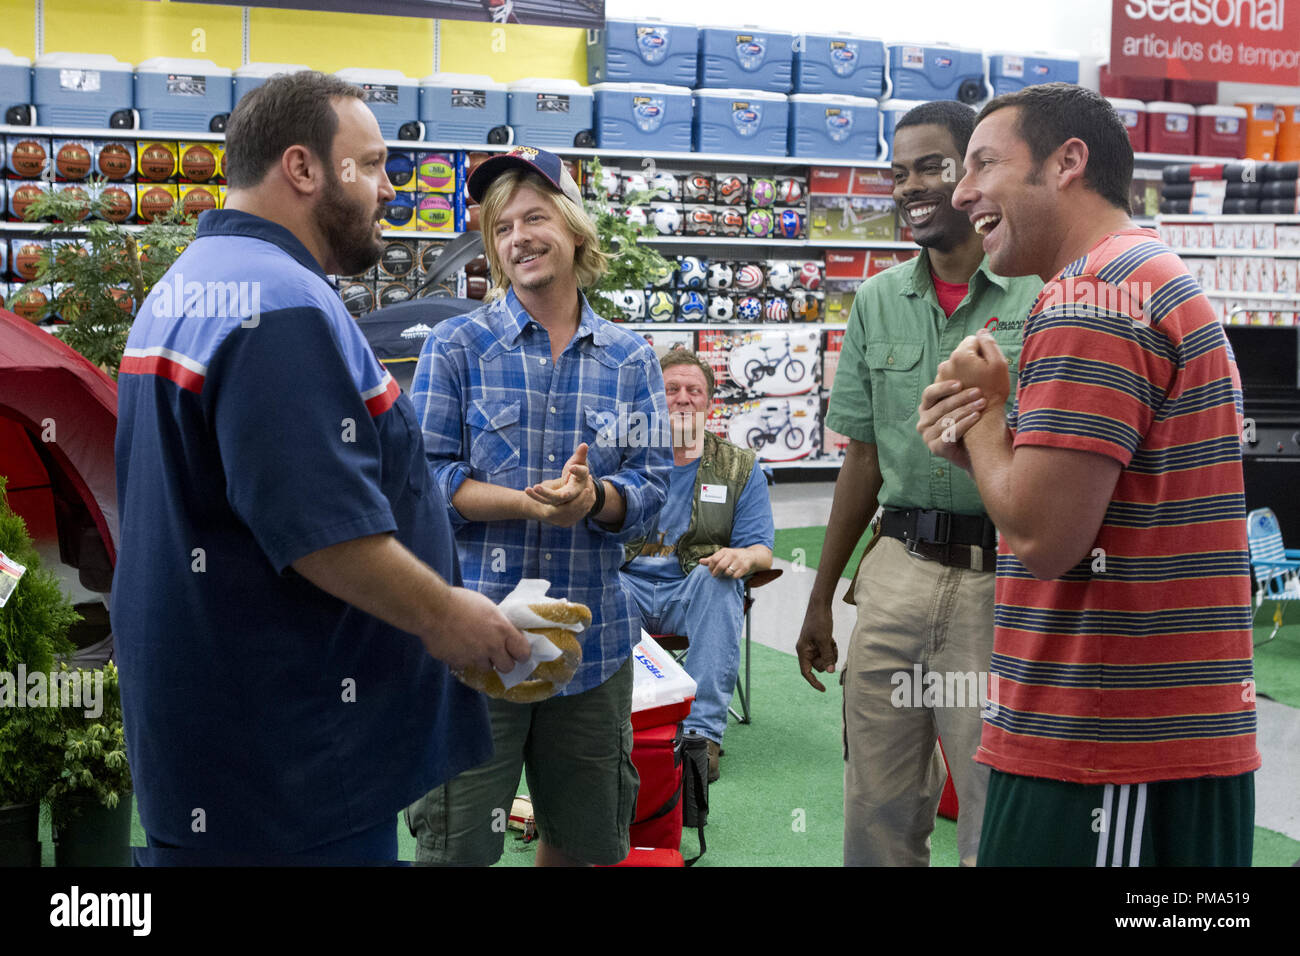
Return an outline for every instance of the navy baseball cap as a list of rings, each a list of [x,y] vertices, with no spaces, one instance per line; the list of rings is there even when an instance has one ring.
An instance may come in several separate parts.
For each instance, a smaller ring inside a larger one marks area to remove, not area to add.
[[[550,152],[530,146],[517,146],[503,154],[494,156],[482,162],[469,177],[467,186],[469,196],[476,202],[481,203],[492,182],[501,174],[511,168],[521,167],[537,172],[559,192],[575,204],[580,211],[584,208],[579,189],[560,157]]]

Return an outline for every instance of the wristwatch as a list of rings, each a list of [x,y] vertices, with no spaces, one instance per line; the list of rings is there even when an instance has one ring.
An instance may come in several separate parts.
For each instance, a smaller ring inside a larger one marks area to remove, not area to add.
[[[606,493],[604,488],[602,479],[595,479],[595,485],[596,497],[593,505],[586,517],[589,519],[595,519],[598,514],[604,509],[606,497]]]

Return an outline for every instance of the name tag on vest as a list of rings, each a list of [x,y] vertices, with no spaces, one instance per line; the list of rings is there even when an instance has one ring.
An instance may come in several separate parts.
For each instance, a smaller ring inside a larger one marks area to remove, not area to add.
[[[701,484],[700,500],[704,502],[719,503],[725,503],[727,499],[727,485],[721,485]]]

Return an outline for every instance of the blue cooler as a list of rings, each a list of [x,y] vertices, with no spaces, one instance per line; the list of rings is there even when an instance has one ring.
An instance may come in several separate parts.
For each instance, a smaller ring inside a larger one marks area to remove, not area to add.
[[[134,78],[132,65],[102,54],[49,53],[37,57],[33,69],[32,98],[37,110],[37,122],[46,126],[93,128],[132,128],[135,119],[130,112],[134,104]],[[113,113],[124,112],[116,124],[111,122]]]
[[[853,96],[877,98],[885,91],[886,57],[884,43],[877,39],[855,37],[847,34],[822,35],[804,34],[796,38],[793,55],[793,88],[796,93],[829,93]]]
[[[787,94],[791,88],[793,52],[793,35],[789,33],[760,31],[754,28],[730,28],[712,27],[700,29],[697,88],[758,90]]]
[[[892,147],[895,125],[898,119],[915,107],[922,105],[922,101],[889,99],[880,102],[879,107],[881,122],[881,137],[885,151],[878,157],[882,160],[892,159]]]
[[[789,102],[787,95],[765,91],[734,89],[699,89],[694,92],[694,150],[703,153],[787,156]]]
[[[880,153],[879,109],[876,99],[832,94],[792,94],[789,98],[789,156],[853,160],[876,160]]]
[[[597,148],[633,148],[638,151],[662,151],[691,152],[693,132],[693,108],[692,91],[685,87],[643,83],[600,83],[591,87],[594,98],[594,129]]]
[[[510,142],[507,87],[485,75],[434,73],[420,81],[420,119],[424,126],[425,141],[465,144],[505,144]]]
[[[150,58],[137,64],[135,79],[135,104],[141,129],[195,132],[222,132],[233,105],[232,71],[207,60],[168,58]]]
[[[27,125],[34,121],[30,114],[30,105],[32,101],[32,84],[31,63],[28,58],[14,55],[10,50],[0,48],[0,122],[10,125]]]
[[[649,83],[693,87],[697,78],[699,47],[699,28],[693,25],[665,23],[650,19],[641,21],[621,20],[607,20],[603,29],[589,31],[587,56],[588,82]]]
[[[973,105],[987,99],[983,52],[939,45],[890,44],[889,49],[889,73],[892,86],[892,96],[902,99],[926,101],[941,100],[956,100]]]
[[[1053,82],[1078,83],[1079,69],[1079,59],[1039,52],[1026,54],[1000,51],[989,55],[988,76],[995,96],[1017,91],[1027,86]]]
[[[527,78],[508,84],[508,122],[513,132],[513,143],[551,148],[584,147],[594,146],[593,123],[593,95],[591,89],[572,80],[537,78]]]
[[[362,99],[375,115],[384,138],[388,140],[419,138],[417,123],[419,114],[419,84],[399,71],[349,68],[337,71],[333,74],[360,88],[363,94]],[[401,135],[404,126],[408,135]]]
[[[248,92],[262,85],[272,76],[284,73],[293,73],[311,69],[307,65],[260,62],[255,62],[236,68],[233,72],[234,85],[233,100],[235,105]]]

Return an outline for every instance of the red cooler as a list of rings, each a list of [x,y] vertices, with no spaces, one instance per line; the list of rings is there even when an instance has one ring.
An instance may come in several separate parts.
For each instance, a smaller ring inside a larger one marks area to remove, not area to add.
[[[1195,107],[1186,104],[1165,102],[1151,102],[1146,104],[1148,116],[1148,151],[1153,153],[1194,155],[1196,150],[1196,118]]]
[[[1109,98],[1126,98],[1144,101],[1161,100],[1165,97],[1165,83],[1164,78],[1114,75],[1110,73],[1107,64],[1102,64],[1099,69],[1099,90],[1102,96]]]
[[[1134,152],[1146,152],[1148,140],[1148,119],[1145,103],[1137,99],[1115,98],[1110,98],[1109,101],[1124,123]]]
[[[1164,83],[1165,91],[1162,96],[1162,100],[1200,106],[1207,105],[1215,105],[1218,101],[1218,83],[1214,81],[1202,81],[1171,79],[1166,79]]]
[[[1201,156],[1220,157],[1239,159],[1245,156],[1247,133],[1246,129],[1247,113],[1245,109],[1235,106],[1199,106],[1196,111],[1196,153]]]
[[[628,832],[632,846],[678,850],[680,846],[683,826],[682,789],[683,780],[682,729],[680,723],[634,731],[632,760],[640,777],[635,820]]]

